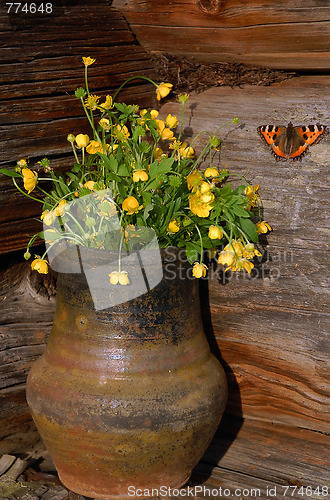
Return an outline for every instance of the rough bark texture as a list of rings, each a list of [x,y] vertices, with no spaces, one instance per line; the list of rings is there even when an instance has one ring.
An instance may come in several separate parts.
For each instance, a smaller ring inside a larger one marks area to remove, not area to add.
[[[174,2],[164,2],[160,0],[114,0],[113,6],[123,12],[133,32],[142,46],[152,53],[167,52],[172,55],[188,57],[193,57],[199,61],[216,62],[236,62],[276,69],[295,70],[304,72],[313,71],[327,71],[329,67],[329,40],[330,36],[329,21],[330,7],[326,1],[312,0],[307,3],[303,0],[248,0],[224,0],[220,1],[200,0],[181,0]]]
[[[325,123],[327,117],[329,78],[320,76],[297,78],[270,86],[219,87],[191,95],[186,107],[184,134],[188,143],[194,134],[203,130],[215,131],[219,125],[239,115],[241,124],[221,130],[222,147],[215,165],[246,176],[253,185],[260,184],[263,217],[275,230],[262,240],[264,257],[250,276],[224,276],[220,269],[210,271],[208,284],[200,283],[204,324],[213,351],[221,360],[226,370],[230,387],[226,416],[210,448],[196,470],[191,481],[211,487],[260,487],[262,498],[268,498],[267,488],[277,487],[277,498],[284,496],[284,486],[326,486],[328,465],[325,445],[329,426],[329,390],[327,368],[329,362],[327,277],[328,233],[325,217],[328,207],[327,178],[329,137],[313,147],[301,163],[276,162],[256,133],[257,125],[285,123],[291,120],[296,124]],[[108,94],[127,76],[137,74],[154,75],[153,63],[137,43],[121,15],[101,0],[92,4],[88,2],[60,2],[52,19],[8,14],[0,7],[1,93],[1,167],[12,167],[17,159],[29,155],[33,163],[48,155],[56,168],[67,168],[72,159],[66,138],[68,132],[84,132],[85,122],[72,91],[82,84],[81,55],[96,57],[99,63],[91,72],[91,87],[101,96]],[[273,68],[320,69],[324,67],[326,2],[314,1],[307,8],[298,0],[292,3],[267,1],[237,2],[153,2],[152,10],[147,2],[128,2],[124,12],[139,36],[153,37],[152,48],[182,55],[189,49],[195,57],[198,51],[208,61],[226,61],[251,62]],[[32,363],[43,351],[53,318],[56,288],[56,275],[42,276],[31,272],[29,263],[22,261],[22,250],[28,239],[40,226],[33,218],[40,214],[39,204],[27,201],[6,178],[1,177],[0,252],[21,251],[2,254],[0,264],[0,403],[0,453],[18,453],[31,449],[38,439],[25,399],[26,375]],[[122,97],[144,105],[152,105],[153,88],[139,82]],[[169,101],[161,108],[161,116],[180,113],[178,103]],[[312,498],[310,493],[301,494],[290,489],[285,494],[294,498]],[[221,51],[214,41],[226,40],[230,49]],[[198,37],[187,35],[188,31],[205,37],[200,51]],[[180,91],[203,90],[184,83]],[[275,49],[269,45],[275,38],[280,44]],[[222,35],[208,40],[211,31]],[[260,47],[264,40],[266,48],[261,58]],[[243,44],[246,52],[236,49]]]
[[[0,168],[13,168],[19,159],[28,158],[30,167],[38,166],[36,162],[47,156],[53,168],[66,168],[73,165],[74,158],[66,136],[70,133],[91,133],[79,99],[74,96],[75,89],[84,85],[84,68],[81,56],[92,56],[97,62],[89,68],[89,90],[103,98],[108,94],[112,94],[127,78],[140,75],[155,77],[153,61],[137,43],[121,13],[111,8],[106,0],[98,0],[91,3],[86,0],[81,2],[53,2],[53,14],[40,13],[27,14],[21,10],[15,13],[18,3],[7,13],[8,7],[3,3],[0,7],[0,91],[1,95],[0,112],[0,147],[1,153]],[[41,230],[41,224],[34,219],[40,216],[40,204],[22,196],[13,185],[10,179],[0,174],[0,203],[7,208],[0,213],[0,254],[25,247],[30,236]],[[123,100],[143,106],[153,105],[155,97],[155,87],[143,80],[137,80],[125,88],[119,97]]]

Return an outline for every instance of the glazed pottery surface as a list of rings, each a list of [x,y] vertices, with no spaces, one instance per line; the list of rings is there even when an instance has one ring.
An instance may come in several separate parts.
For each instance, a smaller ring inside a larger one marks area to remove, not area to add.
[[[27,398],[35,423],[50,453],[63,484],[75,492],[94,498],[133,498],[136,491],[141,499],[141,490],[181,486],[187,481],[194,467],[202,457],[219,424],[227,398],[227,386],[224,371],[210,351],[201,320],[197,280],[192,278],[183,252],[173,248],[162,251],[163,278],[157,286],[141,296],[106,309],[95,310],[85,274],[59,274],[56,311],[53,326],[45,353],[34,364],[28,377]]]

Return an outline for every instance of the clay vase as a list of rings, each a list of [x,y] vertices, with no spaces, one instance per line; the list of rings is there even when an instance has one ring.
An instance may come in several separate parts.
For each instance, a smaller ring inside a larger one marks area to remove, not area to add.
[[[157,286],[138,297],[106,309],[95,310],[85,273],[76,274],[60,273],[58,277],[57,302],[54,323],[45,352],[32,366],[27,382],[27,399],[33,418],[56,467],[61,480],[66,487],[75,492],[92,498],[109,499],[141,498],[155,495],[155,489],[180,487],[188,480],[192,470],[204,454],[219,424],[227,400],[227,385],[224,372],[220,364],[210,351],[201,320],[198,280],[191,277],[191,266],[185,261],[184,250],[172,249],[162,251],[163,277]]]

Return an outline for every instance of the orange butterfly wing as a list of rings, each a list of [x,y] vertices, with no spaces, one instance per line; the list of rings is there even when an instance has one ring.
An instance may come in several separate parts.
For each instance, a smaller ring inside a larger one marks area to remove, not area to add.
[[[286,135],[287,127],[282,126],[268,125],[264,125],[257,128],[257,130],[261,138],[264,139],[267,144],[271,147],[271,151],[277,161],[282,160],[286,160],[287,156],[283,147],[283,140]]]
[[[271,148],[271,151],[274,155],[277,161],[289,159],[293,161],[300,160],[306,153],[309,146],[316,144],[324,137],[328,134],[328,130],[326,126],[318,124],[314,125],[293,127],[291,121],[287,127],[270,125],[263,125],[257,129],[259,134]]]
[[[294,161],[297,160],[301,160],[306,153],[309,146],[316,144],[324,137],[328,134],[327,127],[319,124],[314,125],[294,127],[293,132],[292,141],[294,146],[290,155],[289,158]]]

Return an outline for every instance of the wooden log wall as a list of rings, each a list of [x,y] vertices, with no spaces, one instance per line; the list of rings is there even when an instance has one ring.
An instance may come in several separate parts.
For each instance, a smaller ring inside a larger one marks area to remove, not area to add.
[[[13,168],[19,159],[28,157],[31,167],[44,157],[49,157],[53,168],[66,168],[74,163],[71,147],[66,138],[69,133],[91,133],[80,103],[74,96],[75,89],[84,85],[84,68],[81,56],[91,56],[97,61],[89,70],[89,86],[91,91],[103,97],[112,93],[126,78],[139,75],[155,77],[153,63],[136,41],[121,14],[109,6],[107,0],[85,1],[53,2],[52,14],[38,12],[31,14],[19,11],[15,14],[15,5],[8,14],[5,2],[0,5],[0,131],[0,167]],[[22,248],[27,244],[29,236],[40,230],[40,223],[33,219],[40,215],[40,206],[37,202],[29,201],[18,192],[9,179],[0,174],[0,189],[1,205],[6,206],[0,215],[0,252],[6,252]],[[152,104],[155,95],[154,87],[142,80],[137,80],[120,94],[121,98],[143,106]]]
[[[165,52],[172,55],[188,57],[209,62],[236,62],[276,69],[295,70],[305,72],[311,71],[329,71],[330,33],[330,9],[329,2],[321,0],[247,0],[181,0],[174,2],[165,2],[161,0],[113,0],[113,6],[123,12],[132,30],[143,47],[152,53]]]
[[[294,121],[306,123],[327,122],[329,78],[306,76],[269,87],[215,88],[190,96],[185,117],[185,135],[188,141],[200,130],[214,131],[219,125],[239,115],[241,124],[224,129],[221,136],[223,141],[218,166],[246,176],[253,185],[260,183],[264,217],[275,229],[263,242],[264,260],[250,276],[229,276],[226,283],[219,269],[210,273],[208,283],[200,284],[205,328],[214,353],[221,358],[226,369],[230,388],[225,424],[229,445],[244,418],[247,424],[242,432],[245,454],[236,444],[237,476],[265,478],[262,455],[257,443],[272,446],[272,460],[267,479],[271,480],[275,465],[279,467],[282,481],[286,473],[279,464],[288,440],[293,450],[290,466],[297,475],[302,442],[309,440],[308,455],[315,457],[329,425],[327,298],[326,266],[328,238],[324,215],[329,196],[326,190],[329,138],[313,147],[302,163],[276,163],[256,133],[257,125]],[[1,166],[13,166],[16,159],[29,155],[32,162],[48,155],[56,168],[66,168],[72,157],[66,139],[67,133],[84,131],[81,111],[71,92],[83,83],[81,55],[90,55],[99,61],[91,72],[91,86],[102,96],[112,91],[124,78],[136,74],[154,76],[153,65],[132,34],[121,15],[102,1],[92,3],[71,2],[70,6],[61,5],[47,28],[31,16],[27,19],[10,16],[0,7],[2,26],[1,33],[2,149]],[[327,50],[325,15],[328,3],[312,0],[307,7],[299,0],[292,3],[260,0],[226,2],[187,1],[175,2],[122,2],[116,0],[113,4],[122,9],[141,43],[147,49],[181,55],[189,54],[207,61],[233,60],[275,68],[325,71]],[[0,453],[18,451],[31,445],[37,437],[25,401],[25,379],[31,363],[42,351],[51,325],[55,302],[56,276],[42,277],[31,272],[29,263],[22,261],[22,251],[3,254],[0,263],[0,403],[3,410],[0,420]],[[38,227],[33,219],[39,212],[39,205],[27,203],[6,178],[1,178],[0,249],[6,252],[23,248],[28,238]],[[150,105],[155,90],[139,82],[123,96],[141,105]],[[217,464],[225,452],[220,433],[206,456],[207,464]],[[169,101],[160,109],[163,117],[170,113],[180,115],[178,102]],[[230,453],[225,458],[221,478],[231,468]],[[324,463],[325,451],[314,461],[314,472]],[[308,465],[311,461],[307,456],[304,479],[308,480]],[[274,55],[274,33],[280,42]],[[326,476],[325,466],[320,477]]]
[[[328,91],[330,83],[330,77],[302,77],[268,87],[246,86],[239,88],[221,87],[190,95],[185,118],[185,134],[188,142],[197,132],[205,130],[215,133],[217,127],[238,116],[241,124],[228,126],[219,133],[223,140],[220,156],[214,165],[246,177],[251,184],[261,186],[259,191],[263,205],[263,217],[275,230],[262,240],[263,260],[250,275],[229,274],[226,281],[219,267],[209,275],[208,286],[203,287],[202,296],[205,325],[211,345],[226,367],[230,384],[228,414],[279,423],[327,433],[329,429],[329,318],[328,281],[329,249],[327,215],[329,208],[329,194],[327,184],[329,161],[329,136],[313,147],[302,162],[276,162],[266,145],[257,134],[257,126],[264,124],[282,124],[283,120],[307,123],[327,122],[327,111],[330,103]],[[170,101],[160,109],[164,118],[169,113],[180,117],[180,103]]]
[[[136,41],[121,13],[113,9],[106,0],[59,1],[52,3],[52,13],[28,13],[21,11],[15,12],[16,5],[8,12],[4,1],[0,6],[0,167],[12,169],[20,158],[28,158],[32,168],[46,155],[50,160],[52,167],[62,169],[74,164],[71,147],[66,138],[68,133],[89,132],[81,105],[74,95],[75,88],[84,86],[84,68],[81,56],[91,56],[97,61],[89,70],[89,89],[102,97],[113,92],[125,79],[135,75],[155,77],[153,62]],[[6,437],[2,451],[18,450],[38,437],[35,431],[28,433],[33,427],[25,399],[25,380],[32,362],[41,354],[51,325],[54,308],[54,287],[47,277],[43,280],[31,273],[30,264],[23,261],[24,249],[31,235],[43,228],[36,218],[40,216],[40,204],[29,200],[18,192],[9,178],[0,175],[0,404],[0,439]],[[120,94],[122,99],[144,106],[153,105],[155,98],[155,87],[138,79]]]

